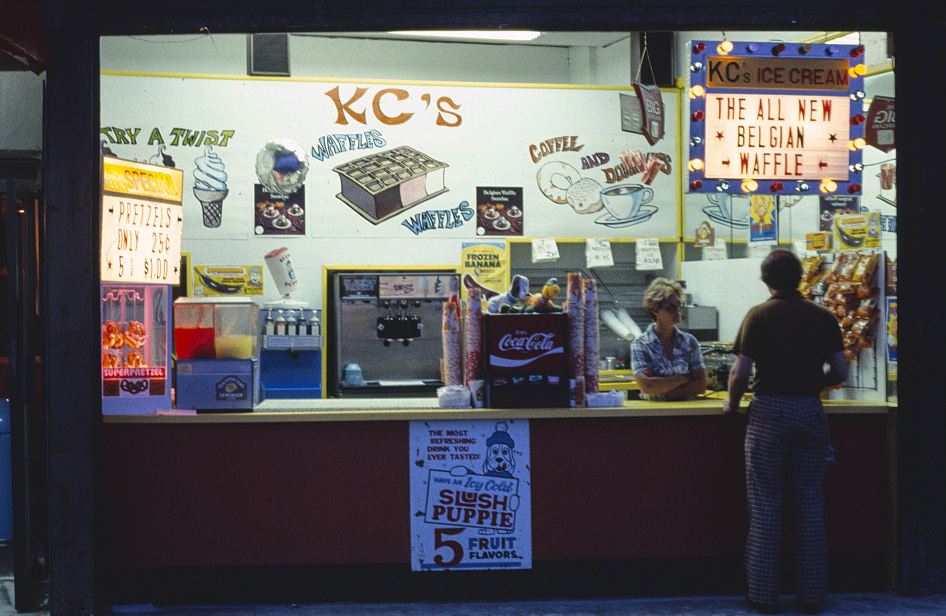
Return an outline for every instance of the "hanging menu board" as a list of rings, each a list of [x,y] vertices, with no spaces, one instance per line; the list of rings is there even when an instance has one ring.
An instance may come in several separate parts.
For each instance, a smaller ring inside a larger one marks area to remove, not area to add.
[[[812,189],[827,193],[843,192],[859,195],[864,126],[863,104],[863,47],[836,45],[795,45],[733,42],[694,42],[692,49],[690,176],[691,192],[749,192],[794,193]]]
[[[183,224],[182,203],[183,171],[174,168],[103,157],[102,170],[101,251],[101,281],[106,282],[167,284],[178,285],[180,280],[180,248]]]

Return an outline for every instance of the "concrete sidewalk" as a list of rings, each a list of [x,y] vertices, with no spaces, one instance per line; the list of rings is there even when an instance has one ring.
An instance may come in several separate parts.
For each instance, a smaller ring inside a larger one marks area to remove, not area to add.
[[[664,598],[612,598],[569,600],[552,599],[509,602],[505,601],[414,603],[337,603],[270,606],[200,606],[160,607],[147,605],[131,606],[116,606],[112,611],[117,616],[147,614],[158,616],[347,616],[354,615],[377,616],[624,616],[632,615],[661,616],[740,616],[757,614],[746,606],[742,596],[696,596]],[[900,597],[892,593],[831,594],[822,612],[823,616],[939,616],[946,614],[946,594],[923,597]],[[783,601],[783,614],[800,614],[787,597]]]
[[[693,596],[689,597],[647,598],[556,599],[519,601],[428,602],[408,603],[329,603],[317,604],[232,606],[228,605],[184,606],[123,605],[107,609],[105,613],[117,616],[353,616],[648,616],[751,616],[757,613],[747,608],[742,596]],[[893,593],[851,593],[830,595],[821,614],[825,616],[941,616],[946,614],[946,594],[917,597],[900,597]],[[16,612],[13,606],[13,579],[1,579],[0,584],[0,616],[49,616],[50,611]],[[782,614],[801,614],[791,603],[791,598],[784,597]]]

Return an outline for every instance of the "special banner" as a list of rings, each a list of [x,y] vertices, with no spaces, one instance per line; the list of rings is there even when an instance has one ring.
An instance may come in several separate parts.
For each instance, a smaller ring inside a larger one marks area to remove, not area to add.
[[[465,421],[414,422],[410,423],[411,479],[411,563],[412,571],[490,569],[530,569],[532,564],[531,515],[531,488],[528,420],[469,420]]]

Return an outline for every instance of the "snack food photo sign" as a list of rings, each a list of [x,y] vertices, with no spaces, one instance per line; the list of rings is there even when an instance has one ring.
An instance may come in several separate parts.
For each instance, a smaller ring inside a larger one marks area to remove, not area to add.
[[[855,45],[711,42],[700,41],[691,43],[689,183],[690,192],[754,192],[778,194],[860,194],[862,179],[862,149],[864,145],[864,47]]]

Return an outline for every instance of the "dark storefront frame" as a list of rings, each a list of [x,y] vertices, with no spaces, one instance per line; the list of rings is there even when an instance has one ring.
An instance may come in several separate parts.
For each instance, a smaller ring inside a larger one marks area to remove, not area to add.
[[[146,11],[129,11],[127,3],[107,0],[80,3],[52,0],[46,4],[52,59],[47,75],[45,122],[45,271],[48,344],[45,357],[48,408],[51,611],[53,615],[102,613],[101,502],[101,427],[98,364],[97,258],[98,240],[98,37],[102,35],[219,32],[311,31],[524,27],[543,30],[768,30],[891,31],[896,47],[896,88],[900,110],[898,130],[898,202],[911,205],[899,213],[900,346],[899,391],[902,412],[897,410],[898,591],[911,594],[946,590],[946,430],[936,351],[946,343],[938,300],[946,267],[941,234],[946,225],[936,189],[946,172],[939,144],[943,132],[937,111],[943,90],[935,65],[940,57],[939,41],[946,40],[942,5],[920,7],[918,2],[787,2],[739,0],[717,4],[682,0],[646,3],[606,1],[577,4],[561,1],[509,3],[477,2],[461,6],[435,2],[283,2],[277,7],[255,2],[178,0],[149,4]]]

